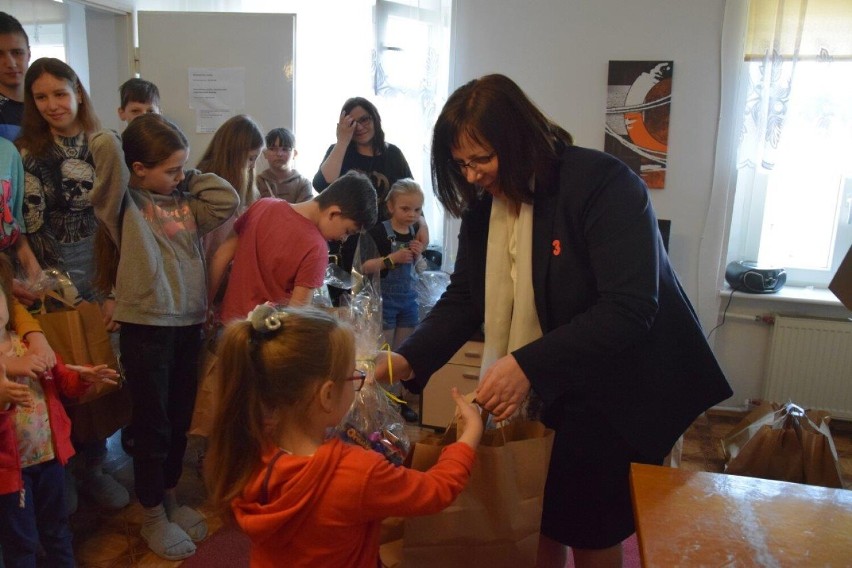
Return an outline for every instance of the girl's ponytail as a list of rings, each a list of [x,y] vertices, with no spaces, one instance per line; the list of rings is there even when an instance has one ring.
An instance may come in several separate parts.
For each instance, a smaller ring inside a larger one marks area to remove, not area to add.
[[[206,456],[204,477],[211,502],[223,512],[227,512],[229,503],[240,491],[261,459],[264,435],[264,414],[261,401],[260,377],[256,371],[251,352],[251,324],[246,321],[236,321],[227,326],[220,340],[217,363],[219,384],[219,402],[209,441],[209,449]]]

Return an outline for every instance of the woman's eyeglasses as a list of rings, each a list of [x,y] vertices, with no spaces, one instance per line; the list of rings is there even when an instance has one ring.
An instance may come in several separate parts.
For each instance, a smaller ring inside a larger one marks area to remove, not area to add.
[[[449,165],[458,173],[462,174],[466,168],[477,170],[482,167],[490,163],[496,155],[496,152],[492,152],[486,156],[474,157],[467,162],[454,160],[449,160]]]
[[[361,126],[364,127],[368,126],[372,121],[373,117],[369,115],[365,115],[355,120],[356,123]]]
[[[347,381],[353,381],[354,392],[359,392],[363,387],[366,377],[366,373],[361,370],[356,370],[353,375],[345,379]]]

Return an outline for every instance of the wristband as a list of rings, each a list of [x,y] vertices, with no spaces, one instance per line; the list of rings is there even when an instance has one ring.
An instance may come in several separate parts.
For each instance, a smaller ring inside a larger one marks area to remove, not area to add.
[[[391,270],[395,268],[395,264],[393,260],[388,256],[386,256],[382,259],[383,263],[383,264],[386,269]]]

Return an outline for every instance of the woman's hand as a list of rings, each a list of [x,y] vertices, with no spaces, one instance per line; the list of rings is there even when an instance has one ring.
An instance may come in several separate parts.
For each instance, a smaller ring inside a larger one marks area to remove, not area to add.
[[[33,404],[33,398],[28,386],[12,381],[6,376],[6,366],[0,363],[0,411],[8,404],[15,404],[27,408],[31,408]]]
[[[13,280],[12,292],[15,298],[23,305],[28,308],[41,298],[29,289],[26,284],[17,279]]]
[[[120,324],[113,319],[113,315],[115,307],[115,299],[109,299],[104,300],[100,307],[105,327],[108,332],[117,332],[120,328]]]
[[[529,392],[530,388],[530,382],[514,357],[510,354],[498,359],[486,372],[482,378],[476,390],[476,399],[478,403],[492,413],[494,420],[498,422],[508,419],[517,411]]]
[[[387,384],[392,380],[396,382],[408,380],[411,376],[412,370],[408,362],[403,356],[393,352],[381,351],[376,358],[376,364],[374,376],[376,381],[382,384]],[[390,355],[390,365],[388,360]]]
[[[26,340],[29,346],[28,353],[40,358],[46,366],[46,370],[56,365],[56,356],[54,351],[49,344],[43,332],[32,331],[26,335]]]
[[[342,111],[336,128],[336,133],[337,143],[347,147],[351,141],[357,126],[357,122],[344,111]]]
[[[79,373],[83,382],[90,385],[96,383],[104,383],[112,385],[118,385],[116,380],[119,376],[116,370],[111,369],[105,364],[97,365],[92,367],[67,364],[65,365],[70,370]]]

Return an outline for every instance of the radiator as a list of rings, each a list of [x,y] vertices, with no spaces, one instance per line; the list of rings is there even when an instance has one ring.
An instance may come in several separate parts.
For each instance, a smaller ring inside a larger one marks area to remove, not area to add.
[[[764,393],[765,400],[783,403],[789,400],[803,407],[828,411],[836,418],[852,420],[852,321],[776,316],[771,338]]]

